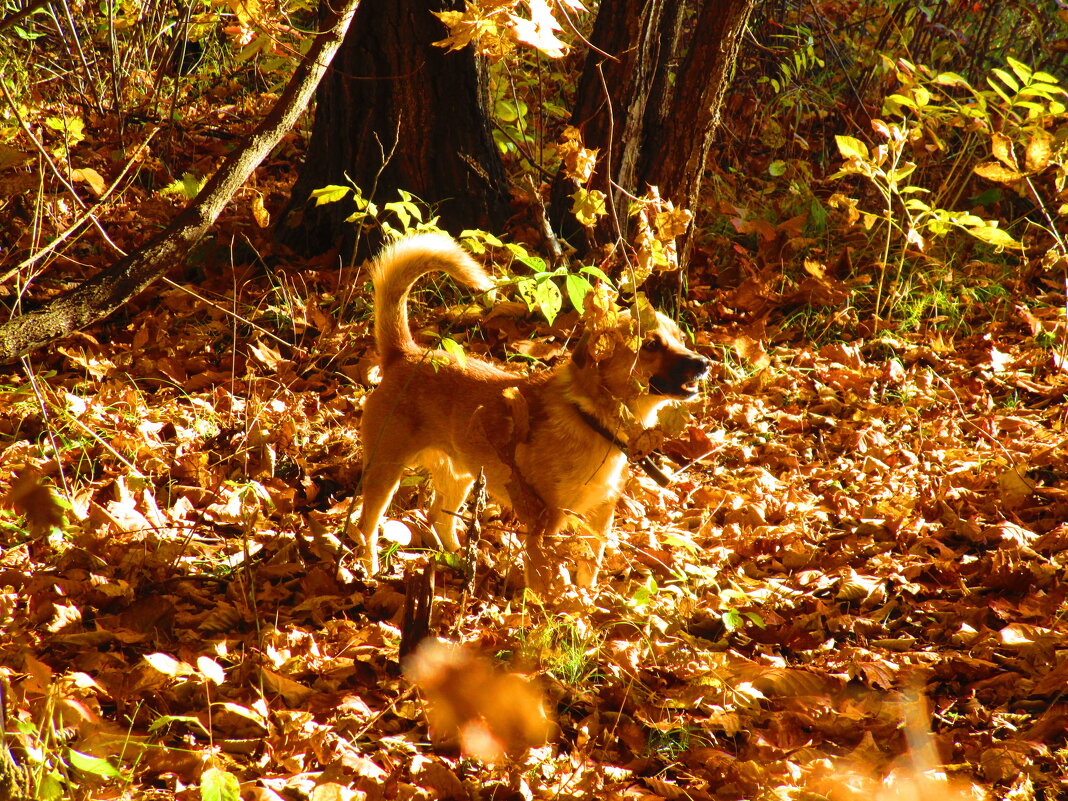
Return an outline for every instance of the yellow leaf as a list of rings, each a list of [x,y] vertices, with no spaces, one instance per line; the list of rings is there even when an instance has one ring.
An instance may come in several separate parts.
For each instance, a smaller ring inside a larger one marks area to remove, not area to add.
[[[693,213],[686,209],[676,209],[672,207],[670,202],[665,202],[666,209],[656,214],[654,220],[654,225],[657,231],[658,238],[663,242],[684,235],[693,217]]]
[[[439,737],[459,740],[463,751],[487,762],[497,762],[505,755],[521,754],[545,742],[552,728],[546,713],[541,693],[522,675],[502,671],[490,660],[453,643],[427,638],[404,664],[405,674],[421,689],[427,705],[427,714],[432,732]]]
[[[1030,497],[1034,490],[1034,484],[1024,476],[1024,472],[1018,467],[1010,466],[997,477],[999,493],[1003,505],[1009,509],[1017,508],[1023,505]]]
[[[597,161],[598,149],[588,149],[583,147],[577,136],[571,137],[565,132],[565,140],[558,148],[566,174],[580,184],[584,184],[592,177]],[[570,132],[576,130],[569,127]]]
[[[75,182],[84,182],[88,184],[91,191],[94,196],[98,197],[102,195],[106,189],[106,183],[102,176],[94,169],[86,167],[71,171],[71,179]]]
[[[976,166],[973,171],[980,176],[999,183],[1011,183],[1021,179],[1022,175],[1017,171],[1007,168],[996,162],[986,162]]]
[[[190,665],[171,656],[157,651],[156,653],[148,654],[143,657],[155,670],[168,676],[174,677],[191,675],[196,672]]]
[[[197,666],[201,674],[213,682],[217,685],[222,684],[225,680],[225,674],[223,669],[219,664],[209,657],[205,656],[200,656],[197,660]]]
[[[1019,173],[1019,166],[1013,148],[1013,143],[1011,139],[1003,134],[995,132],[992,136],[992,150],[995,157],[1007,167]]]
[[[562,30],[556,21],[546,0],[528,0],[531,17],[529,21],[513,14],[508,17],[517,40],[534,47],[551,58],[562,58],[568,51],[568,45],[556,37],[554,31]]]
[[[597,218],[606,214],[606,195],[599,190],[586,190],[581,188],[571,195],[573,201],[572,212],[578,221],[585,226],[591,226],[595,224]]]
[[[270,223],[270,215],[265,206],[262,195],[257,194],[252,201],[252,212],[254,220],[260,228],[267,228]]]
[[[3,499],[3,505],[14,510],[25,517],[27,526],[34,535],[42,536],[48,533],[52,527],[60,527],[63,523],[63,511],[49,487],[42,482],[39,476],[31,474],[24,474],[13,481],[11,488]]]
[[[1030,172],[1037,172],[1043,169],[1049,164],[1052,154],[1053,137],[1049,132],[1042,130],[1033,133],[1027,145],[1025,155],[1025,167]]]

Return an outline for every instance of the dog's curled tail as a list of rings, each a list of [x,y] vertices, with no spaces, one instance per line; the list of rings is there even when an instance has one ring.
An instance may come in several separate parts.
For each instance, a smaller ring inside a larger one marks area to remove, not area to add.
[[[406,238],[386,247],[380,252],[372,266],[371,273],[375,291],[375,335],[380,358],[383,365],[405,354],[414,354],[420,351],[410,332],[407,311],[407,299],[412,286],[418,278],[427,273],[437,271],[445,272],[455,280],[478,290],[486,291],[494,288],[494,283],[479,264],[454,240],[446,234],[426,233]]]

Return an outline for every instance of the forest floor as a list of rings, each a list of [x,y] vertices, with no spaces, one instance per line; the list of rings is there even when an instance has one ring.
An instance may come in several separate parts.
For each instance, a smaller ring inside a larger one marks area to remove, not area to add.
[[[852,284],[834,281],[843,303],[812,309],[758,274],[723,288],[695,261],[684,320],[714,365],[688,429],[664,451],[687,466],[667,490],[636,473],[629,479],[601,584],[540,599],[508,587],[517,549],[511,524],[491,517],[475,550],[473,585],[454,562],[438,564],[431,632],[532,680],[554,725],[547,743],[491,764],[429,734],[424,697],[402,674],[398,661],[405,572],[436,558],[425,550],[401,547],[376,581],[363,576],[342,534],[358,500],[360,415],[373,359],[366,271],[322,265],[263,266],[248,249],[270,250],[245,204],[232,210],[197,264],[180,269],[111,319],[0,373],[0,536],[0,647],[8,750],[34,777],[42,797],[196,799],[235,788],[247,799],[955,799],[1051,799],[1068,797],[1068,465],[1064,293],[1034,281],[1026,307],[1012,297],[973,307],[957,330],[874,325],[849,310]],[[551,328],[514,303],[483,319],[463,295],[445,290],[412,305],[419,330],[449,335],[494,360],[516,352],[558,359],[573,332],[566,313]],[[399,495],[392,515],[417,533],[425,524],[426,488],[415,479]],[[519,685],[503,681],[483,688],[489,706],[531,715]],[[141,207],[140,230],[165,221],[169,208]],[[61,510],[41,495],[43,483],[56,488]]]

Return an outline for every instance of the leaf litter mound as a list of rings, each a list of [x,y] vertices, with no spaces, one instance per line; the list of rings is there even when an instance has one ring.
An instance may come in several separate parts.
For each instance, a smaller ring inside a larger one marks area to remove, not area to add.
[[[408,570],[423,569],[433,554],[401,546],[380,581],[363,577],[345,540],[360,470],[359,420],[374,361],[366,273],[313,268],[251,270],[152,292],[115,318],[4,374],[0,388],[0,534],[0,668],[5,700],[3,774],[29,773],[41,797],[328,799],[616,798],[721,799],[1057,798],[1068,792],[1066,596],[1064,576],[1068,550],[1062,361],[1036,337],[1043,324],[1031,311],[954,338],[886,331],[845,341],[809,342],[738,312],[740,290],[702,290],[690,312],[698,347],[716,362],[691,426],[664,451],[687,468],[667,491],[637,473],[629,480],[602,584],[539,601],[508,585],[518,549],[508,518],[488,516],[466,574],[456,561],[438,564],[430,633],[467,648],[420,690],[404,676],[398,658]],[[556,357],[570,334],[567,314],[552,329],[521,314],[481,315],[439,294],[415,314],[421,326],[495,359],[516,351]],[[425,528],[426,486],[415,477],[400,490],[392,514],[407,532]],[[553,732],[533,749],[497,719],[509,708],[537,730],[540,698]]]

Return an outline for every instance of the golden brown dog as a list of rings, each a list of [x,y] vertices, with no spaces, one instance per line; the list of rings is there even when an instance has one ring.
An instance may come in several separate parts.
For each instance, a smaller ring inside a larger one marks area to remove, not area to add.
[[[481,267],[449,236],[423,233],[383,249],[372,268],[376,307],[375,334],[384,378],[365,403],[362,426],[364,454],[362,532],[367,567],[377,573],[377,528],[406,468],[418,465],[428,470],[437,493],[429,517],[442,547],[453,552],[459,547],[456,513],[482,469],[490,496],[513,510],[526,529],[527,582],[543,590],[552,580],[541,541],[560,532],[569,513],[580,515],[600,539],[593,567],[580,583],[593,583],[613,519],[627,457],[623,440],[655,422],[658,409],[669,401],[693,398],[709,364],[705,358],[685,348],[679,328],[662,314],[645,313],[646,331],[629,312],[620,313],[609,328],[585,334],[571,360],[552,370],[523,376],[470,357],[462,359],[440,350],[424,350],[415,343],[408,327],[407,298],[413,283],[425,273],[438,270],[475,289],[488,290],[495,286]]]

